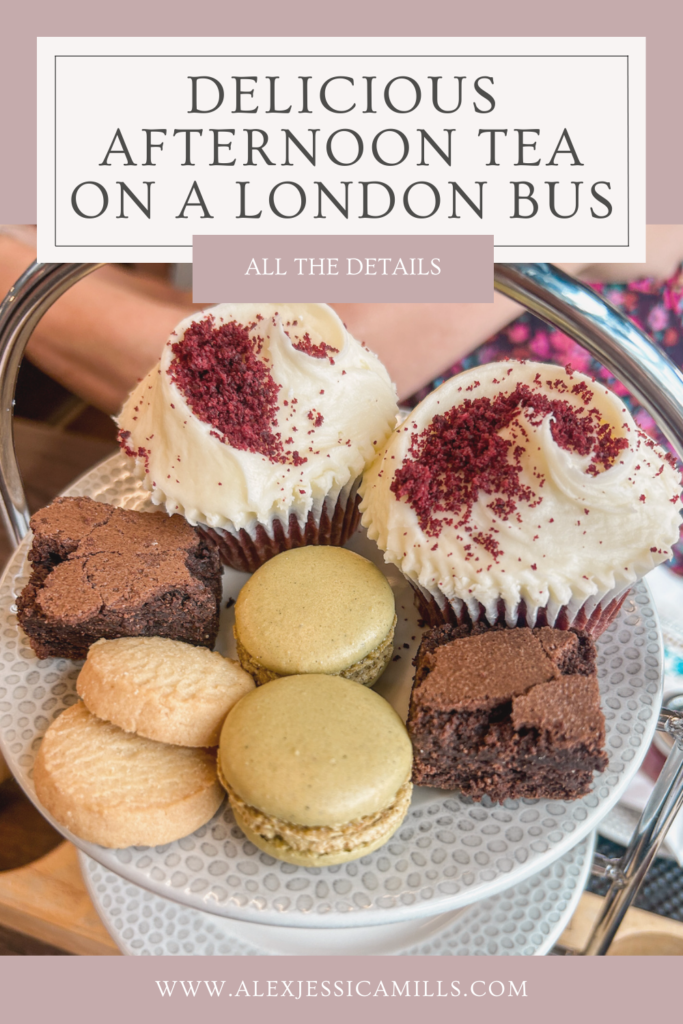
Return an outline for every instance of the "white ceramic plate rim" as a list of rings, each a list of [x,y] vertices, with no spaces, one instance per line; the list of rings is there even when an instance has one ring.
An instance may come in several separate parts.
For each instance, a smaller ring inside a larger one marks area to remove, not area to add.
[[[583,845],[583,862],[575,879],[574,888],[557,921],[553,922],[548,933],[530,955],[544,956],[552,949],[569,923],[586,887],[591,870],[596,840],[595,831],[557,860],[572,859]],[[123,954],[127,956],[144,955],[144,951],[133,947],[116,926],[114,916],[103,904],[104,894],[95,883],[89,866],[96,863],[83,852],[79,852],[81,871],[87,891],[105,928]],[[240,934],[239,926],[242,922],[220,917],[218,928],[224,927],[228,933],[225,941],[232,941],[248,950],[243,953],[232,952],[216,955],[293,955],[285,952],[275,954],[268,942],[268,937],[274,930],[282,934],[278,937],[281,941],[285,934],[297,930],[265,925],[257,925],[262,931],[261,947],[255,942],[253,934],[248,938]],[[473,903],[460,909],[460,913],[455,919],[447,912],[437,917],[449,917],[440,930],[430,931],[428,938],[399,945],[390,952],[371,953],[366,951],[361,955],[456,955],[443,948],[431,953],[420,953],[419,948],[428,942],[433,943],[448,932],[457,921],[459,927],[467,927],[467,918],[479,903]],[[514,900],[524,881],[520,881],[503,892],[491,897],[492,901]],[[190,909],[177,904],[192,916],[195,925],[205,919],[216,922],[216,916],[204,911]],[[325,940],[321,939],[321,952],[292,953],[294,955],[340,955],[325,948]],[[491,955],[486,951],[479,950],[473,942],[470,949],[457,955]],[[400,926],[403,922],[396,922],[392,925],[377,925],[377,930],[385,933],[388,928]],[[363,932],[365,937],[373,928],[345,929],[348,933]],[[189,954],[185,952],[179,955],[203,955],[200,950]],[[504,954],[498,952],[494,955],[521,955],[516,953]],[[238,930],[236,935],[232,930],[236,925]],[[174,901],[164,899],[168,904]]]

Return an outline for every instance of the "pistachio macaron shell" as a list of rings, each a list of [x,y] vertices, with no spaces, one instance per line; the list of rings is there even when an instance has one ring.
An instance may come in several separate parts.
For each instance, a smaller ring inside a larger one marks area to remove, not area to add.
[[[258,569],[240,591],[235,608],[235,633],[241,644],[260,665],[281,675],[308,673],[332,674],[343,671],[373,651],[386,637],[393,625],[395,610],[393,593],[385,577],[372,562],[346,549],[329,546],[308,546],[281,553]]]
[[[221,733],[219,759],[222,775],[244,802],[268,815],[302,826],[333,826],[352,821],[389,807],[412,772],[412,747],[403,722],[386,700],[361,684],[338,677],[314,674],[285,677],[267,683],[243,697],[228,715]]]

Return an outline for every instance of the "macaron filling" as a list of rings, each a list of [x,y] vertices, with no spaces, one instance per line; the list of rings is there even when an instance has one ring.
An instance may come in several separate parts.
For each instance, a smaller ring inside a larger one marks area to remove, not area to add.
[[[387,840],[397,829],[407,814],[412,792],[412,785],[408,779],[398,792],[395,801],[384,810],[335,826],[301,826],[264,813],[244,802],[225,781],[219,769],[219,778],[228,793],[233,812],[239,825],[267,841],[281,846],[283,851],[321,855],[340,853],[352,853],[363,847],[377,846]]]

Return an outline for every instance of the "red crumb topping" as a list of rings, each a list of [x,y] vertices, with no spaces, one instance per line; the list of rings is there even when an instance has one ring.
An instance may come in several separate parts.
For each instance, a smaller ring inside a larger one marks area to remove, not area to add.
[[[308,333],[305,333],[301,339],[291,344],[293,348],[310,356],[317,359],[328,358],[330,363],[334,365],[334,360],[330,355],[330,353],[338,354],[339,350],[323,342],[317,345],[313,343]]]
[[[150,451],[142,446],[135,448],[130,444],[131,432],[126,430],[119,430],[117,436],[118,444],[127,456],[131,458],[138,458],[143,461],[146,473],[149,473],[149,465]]]
[[[561,398],[551,399],[520,382],[512,392],[500,394],[493,400],[487,397],[466,399],[443,414],[438,414],[422,432],[413,433],[407,458],[395,474],[391,489],[396,497],[407,502],[416,512],[420,526],[427,535],[437,537],[445,524],[463,529],[497,561],[503,549],[493,535],[495,528],[486,533],[474,533],[470,522],[472,507],[482,493],[493,497],[487,506],[499,520],[519,518],[518,505],[523,502],[534,508],[542,502],[542,497],[521,481],[522,458],[529,440],[524,420],[537,427],[547,416],[552,416],[551,433],[557,446],[581,455],[593,455],[586,472],[595,475],[614,464],[620,452],[629,445],[627,439],[614,437],[610,425],[600,423],[600,413],[596,408],[580,409]],[[576,392],[585,406],[589,399],[582,386],[578,384]],[[509,437],[500,436],[507,427]]]
[[[243,325],[234,321],[217,325],[213,316],[209,315],[190,325],[181,340],[172,345],[173,359],[170,364],[168,374],[184,396],[196,417],[212,427],[211,435],[234,448],[259,453],[275,463],[300,465],[306,461],[294,453],[291,457],[285,452],[280,433],[276,432],[278,407],[277,398],[280,387],[272,378],[268,365],[258,358],[264,339],[251,333],[258,323]]]

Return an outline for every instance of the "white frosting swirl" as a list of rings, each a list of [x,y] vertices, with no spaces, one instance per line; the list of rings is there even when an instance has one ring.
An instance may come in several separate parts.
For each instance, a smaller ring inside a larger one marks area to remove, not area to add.
[[[680,525],[680,479],[664,452],[639,430],[627,409],[611,391],[576,372],[570,374],[552,365],[517,362],[480,366],[451,379],[429,395],[395,431],[361,483],[363,523],[385,554],[385,560],[398,566],[407,577],[440,602],[465,603],[475,619],[482,604],[490,621],[496,621],[499,598],[504,599],[508,622],[513,623],[519,601],[524,600],[532,622],[538,609],[548,607],[552,620],[560,607],[579,604],[623,589],[670,556]],[[519,382],[551,401],[564,400],[585,415],[587,408],[598,408],[601,424],[609,424],[614,438],[627,438],[628,445],[607,468],[597,462],[588,473],[593,454],[581,455],[556,443],[552,435],[553,415],[542,417],[525,409],[499,436],[521,446],[519,482],[533,492],[530,500],[516,499],[517,510],[505,518],[490,507],[492,496],[480,490],[472,508],[467,530],[444,521],[448,514],[437,513],[440,529],[423,531],[417,513],[406,498],[397,498],[391,488],[397,470],[411,458],[411,443],[437,416],[468,399],[489,398],[513,392]],[[590,388],[589,405],[571,389],[582,382]],[[476,535],[489,544],[489,549],[476,541]]]
[[[136,470],[152,493],[152,502],[184,515],[191,523],[238,530],[274,517],[287,518],[292,512],[303,523],[312,507],[319,508],[326,497],[336,500],[338,493],[357,478],[374,458],[396,424],[396,391],[379,359],[350,335],[335,312],[324,304],[222,304],[183,320],[167,341],[159,364],[142,380],[127,401],[118,419],[126,450],[136,452]],[[278,389],[276,422],[270,428],[281,435],[285,464],[272,461],[266,454],[234,447],[215,436],[216,428],[193,413],[185,396],[168,372],[174,358],[173,345],[182,340],[190,325],[211,316],[216,326],[233,322],[255,326],[249,331],[260,361],[266,365]],[[319,358],[293,346],[322,346],[327,354]]]

